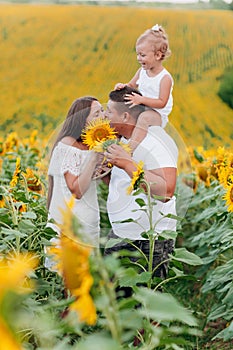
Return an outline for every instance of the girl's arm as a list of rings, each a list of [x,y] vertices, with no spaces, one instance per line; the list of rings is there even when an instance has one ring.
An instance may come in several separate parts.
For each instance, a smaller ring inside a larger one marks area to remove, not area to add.
[[[87,163],[86,164],[79,176],[76,176],[70,173],[71,172],[66,172],[64,176],[68,187],[72,194],[74,194],[77,199],[81,199],[82,197],[88,189],[92,180],[92,177],[96,167],[98,160],[98,154],[95,152],[90,151],[90,156]]]
[[[140,67],[137,72],[135,74],[133,78],[127,83],[117,83],[114,88],[114,90],[120,90],[124,88],[125,86],[129,86],[133,88],[134,88],[138,89],[136,88],[138,87],[136,83],[139,78],[139,73],[141,69]]]
[[[172,85],[172,80],[170,76],[169,75],[165,75],[161,81],[160,86],[160,91],[159,98],[151,98],[144,96],[139,95],[135,93],[133,93],[128,95],[127,94],[125,99],[127,100],[126,104],[130,104],[132,108],[135,105],[143,104],[148,107],[153,108],[161,108],[165,107],[168,101]]]
[[[137,88],[139,86],[135,83],[138,81],[141,68],[140,67],[133,77],[128,83],[127,85],[133,88]]]

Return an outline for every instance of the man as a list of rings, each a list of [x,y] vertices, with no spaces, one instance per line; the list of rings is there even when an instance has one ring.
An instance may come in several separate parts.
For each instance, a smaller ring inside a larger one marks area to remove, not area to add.
[[[149,251],[149,243],[148,239],[142,237],[142,233],[149,230],[150,224],[147,213],[140,208],[136,201],[137,198],[142,198],[147,204],[147,193],[141,193],[137,195],[127,194],[127,189],[130,185],[133,174],[137,168],[137,165],[141,160],[144,164],[144,178],[150,185],[151,196],[155,195],[159,196],[153,208],[153,214],[152,219],[155,230],[158,234],[165,230],[176,230],[176,220],[173,218],[163,217],[169,214],[176,214],[176,202],[174,194],[176,184],[178,151],[174,142],[168,134],[160,126],[150,126],[146,136],[138,145],[131,156],[124,148],[116,144],[109,146],[105,155],[108,161],[114,164],[111,175],[107,205],[108,214],[112,227],[112,232],[109,237],[115,237],[129,240],[143,251],[148,257]],[[138,105],[129,107],[125,102],[125,95],[140,92],[127,86],[120,90],[114,90],[109,95],[109,100],[107,106],[106,116],[110,119],[111,124],[122,138],[122,142],[129,142],[131,136],[136,125],[138,116],[144,110],[144,106]],[[153,265],[154,267],[168,258],[168,254],[172,252],[174,247],[174,242],[171,240],[156,240],[155,244]],[[133,246],[129,243],[123,242],[105,250],[106,254],[122,249],[134,250]],[[167,276],[167,263],[161,265],[155,272],[155,276],[163,278]],[[127,219],[134,219],[127,222]]]

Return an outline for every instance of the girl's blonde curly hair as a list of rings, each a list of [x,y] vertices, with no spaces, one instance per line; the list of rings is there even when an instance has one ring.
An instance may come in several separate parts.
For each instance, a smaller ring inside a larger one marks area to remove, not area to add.
[[[159,51],[162,53],[161,58],[161,60],[165,60],[167,58],[171,55],[171,51],[169,47],[169,45],[168,36],[163,27],[157,24],[156,25],[151,28],[152,29],[147,29],[144,33],[140,35],[136,42],[136,46],[145,41],[149,42],[153,47],[155,52]]]

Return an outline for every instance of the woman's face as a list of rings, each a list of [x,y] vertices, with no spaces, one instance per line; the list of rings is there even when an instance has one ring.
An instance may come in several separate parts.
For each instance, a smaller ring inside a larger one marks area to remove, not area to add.
[[[100,101],[93,101],[91,106],[91,110],[89,115],[86,120],[86,122],[87,124],[93,120],[97,118],[102,117],[104,118],[104,111],[103,106],[98,102]]]

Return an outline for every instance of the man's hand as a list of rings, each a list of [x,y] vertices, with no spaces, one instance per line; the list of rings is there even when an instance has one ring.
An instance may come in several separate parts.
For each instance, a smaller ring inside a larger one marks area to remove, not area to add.
[[[107,159],[107,161],[116,166],[127,171],[128,170],[126,170],[131,163],[133,163],[133,161],[130,154],[122,147],[121,146],[116,144],[113,144],[109,146],[107,150],[104,154]]]

